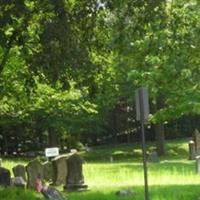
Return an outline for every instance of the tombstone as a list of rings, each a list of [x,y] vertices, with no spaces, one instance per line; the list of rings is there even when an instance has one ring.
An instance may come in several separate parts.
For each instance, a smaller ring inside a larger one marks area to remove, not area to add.
[[[0,167],[2,167],[2,159],[0,157]]]
[[[67,160],[67,167],[68,171],[66,179],[66,186],[65,184],[64,189],[69,190],[80,190],[88,187],[84,183],[84,178],[82,170],[82,166],[83,162],[82,158],[76,153],[73,153]]]
[[[49,182],[51,182],[53,179],[53,167],[52,162],[47,161],[42,164],[43,165],[44,179],[45,180]]]
[[[194,132],[194,137],[195,147],[196,155],[200,155],[200,134],[198,130],[196,128]]]
[[[65,182],[67,174],[67,167],[66,160],[68,156],[66,155],[62,155],[57,157],[52,160],[53,168],[53,185],[58,185],[65,184]]]
[[[127,197],[135,195],[135,192],[133,190],[127,189],[123,189],[118,191],[115,193],[115,194],[120,197]]]
[[[196,155],[195,146],[195,145],[194,141],[191,140],[188,144],[189,148],[189,160],[194,160]]]
[[[11,180],[11,175],[9,170],[5,168],[1,167],[0,168],[0,185],[2,186],[6,186],[4,187],[9,186],[10,186]]]
[[[17,187],[19,187],[25,189],[26,183],[24,179],[22,178],[24,177],[15,177],[11,179],[11,185]]]
[[[155,151],[153,151],[149,153],[148,157],[148,161],[151,162],[158,162],[159,161],[158,157],[158,153]]]
[[[27,174],[27,187],[30,188],[34,189],[35,188],[35,184],[36,180],[38,177],[38,176],[42,177],[40,178],[43,179],[43,167],[39,160],[37,159],[33,159],[35,160],[30,161],[27,166],[26,168]]]
[[[24,165],[20,165],[20,164],[12,168],[14,176],[15,177],[22,177],[25,182],[26,180],[26,170]]]
[[[47,186],[43,187],[42,191],[41,191],[45,198],[52,200],[67,200],[63,197],[62,193],[55,189],[56,188],[50,187],[45,187]]]
[[[200,174],[200,156],[196,156],[196,170],[197,174]]]

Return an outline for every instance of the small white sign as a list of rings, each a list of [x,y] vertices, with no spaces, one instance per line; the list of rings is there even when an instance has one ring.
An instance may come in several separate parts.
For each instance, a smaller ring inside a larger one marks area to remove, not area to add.
[[[48,157],[54,157],[59,155],[59,148],[57,147],[53,147],[55,148],[46,148],[45,151],[45,156]]]

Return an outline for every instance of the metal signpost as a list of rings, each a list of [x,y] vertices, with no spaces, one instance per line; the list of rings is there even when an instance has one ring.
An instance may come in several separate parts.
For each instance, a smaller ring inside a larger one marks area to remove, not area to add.
[[[148,91],[146,87],[142,87],[136,90],[136,119],[141,122],[142,140],[142,145],[143,161],[144,175],[145,193],[145,200],[149,200],[148,182],[147,167],[146,149],[145,136],[145,122],[147,121],[149,113],[149,108],[148,95]]]

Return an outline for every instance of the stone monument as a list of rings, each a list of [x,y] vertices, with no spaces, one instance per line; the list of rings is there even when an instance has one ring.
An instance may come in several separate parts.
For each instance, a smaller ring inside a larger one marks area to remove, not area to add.
[[[45,180],[49,182],[51,182],[53,179],[53,169],[52,162],[47,161],[43,163],[42,162],[43,168],[43,170],[44,174],[43,172],[44,177],[44,181]]]
[[[6,186],[4,187],[10,186],[11,182],[11,175],[9,170],[5,168],[1,167],[0,168],[0,186]]]
[[[15,177],[22,177],[25,182],[26,180],[26,169],[24,165],[20,165],[20,164],[12,168],[14,176]]]
[[[196,155],[200,155],[200,134],[198,130],[199,129],[195,129],[194,133],[194,137],[195,147]]]
[[[27,174],[27,187],[30,188],[34,189],[35,187],[35,183],[39,175],[43,181],[43,167],[39,160],[37,159],[33,159],[35,160],[30,161],[27,166],[26,168]]]
[[[84,179],[83,172],[82,168],[83,160],[77,152],[73,152],[69,157],[67,160],[67,169],[68,171],[66,179],[66,183],[64,187],[65,190],[73,191],[74,190],[80,190],[88,188],[86,187],[88,186],[84,184]]]
[[[63,156],[58,156],[52,160],[53,170],[53,185],[58,185],[65,184],[66,177],[67,175],[67,166],[66,161],[68,156],[66,155],[61,155]]]

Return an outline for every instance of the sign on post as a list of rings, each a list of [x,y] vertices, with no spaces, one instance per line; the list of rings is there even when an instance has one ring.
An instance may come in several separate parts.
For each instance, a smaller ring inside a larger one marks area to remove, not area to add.
[[[149,103],[148,94],[148,90],[146,87],[142,87],[138,89],[137,89],[135,94],[136,108],[136,119],[141,122],[142,140],[142,145],[143,161],[144,175],[145,193],[145,200],[149,200],[148,182],[147,166],[146,149],[145,133],[145,129],[144,125],[146,121],[147,122],[149,114]]]
[[[149,106],[148,89],[146,87],[142,87],[138,89],[137,89],[135,94],[136,106],[136,119],[139,121],[143,122],[147,121],[149,113]]]
[[[48,157],[55,157],[59,155],[59,148],[58,147],[54,147],[52,148],[46,148],[45,151],[45,156]]]

